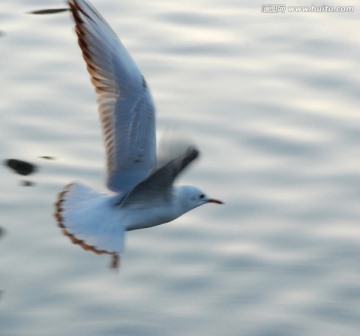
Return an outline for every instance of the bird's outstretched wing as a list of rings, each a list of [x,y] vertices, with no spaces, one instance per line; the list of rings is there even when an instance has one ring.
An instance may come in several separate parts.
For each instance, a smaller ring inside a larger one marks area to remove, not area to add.
[[[145,80],[132,59],[112,29],[91,4],[84,0],[69,0],[70,9],[75,22],[75,26],[79,44],[92,82],[95,86],[106,149],[108,174],[107,179],[108,188],[116,192],[127,192],[147,177],[155,169],[156,159],[155,109],[150,92]]]
[[[189,147],[183,154],[159,168],[145,180],[137,185],[122,202],[121,206],[137,203],[144,203],[153,202],[157,199],[161,202],[170,200],[173,182],[184,169],[199,156],[199,151],[193,147]]]

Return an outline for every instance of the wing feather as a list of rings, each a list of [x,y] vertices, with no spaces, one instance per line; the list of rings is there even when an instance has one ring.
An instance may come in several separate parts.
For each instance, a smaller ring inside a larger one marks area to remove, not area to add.
[[[142,75],[134,62],[112,29],[94,7],[85,0],[68,0],[74,21],[79,44],[89,73],[97,94],[97,98],[107,157],[107,187],[116,192],[127,192],[147,177],[155,169],[156,161],[155,114],[155,110],[150,91]]]
[[[190,163],[197,159],[200,153],[195,147],[188,147],[186,152],[159,168],[154,172],[145,180],[137,185],[120,204],[123,206],[136,203],[147,203],[151,202],[154,203],[155,199],[159,199],[159,201],[168,201],[171,197],[171,192],[174,181]]]

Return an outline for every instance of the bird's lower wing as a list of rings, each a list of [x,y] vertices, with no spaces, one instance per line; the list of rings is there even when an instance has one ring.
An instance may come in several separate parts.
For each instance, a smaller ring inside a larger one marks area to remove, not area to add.
[[[157,199],[165,201],[169,199],[172,186],[175,180],[185,168],[199,156],[199,151],[193,147],[189,147],[183,154],[159,168],[146,179],[135,187],[122,202],[120,206],[125,206],[129,204],[140,203],[147,204],[145,203],[153,202]]]

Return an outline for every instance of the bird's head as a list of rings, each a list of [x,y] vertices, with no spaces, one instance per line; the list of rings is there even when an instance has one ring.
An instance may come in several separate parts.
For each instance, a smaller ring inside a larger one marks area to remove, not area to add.
[[[219,200],[212,198],[208,197],[204,192],[197,188],[192,186],[182,186],[177,188],[178,195],[178,199],[182,206],[185,211],[185,212],[205,204],[210,203],[219,204],[223,204],[223,202]]]

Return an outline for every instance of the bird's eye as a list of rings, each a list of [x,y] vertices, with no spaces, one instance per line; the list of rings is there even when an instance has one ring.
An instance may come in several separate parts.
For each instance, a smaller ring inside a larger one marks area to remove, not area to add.
[[[199,195],[200,200],[201,199],[204,199],[205,195],[203,194]]]

